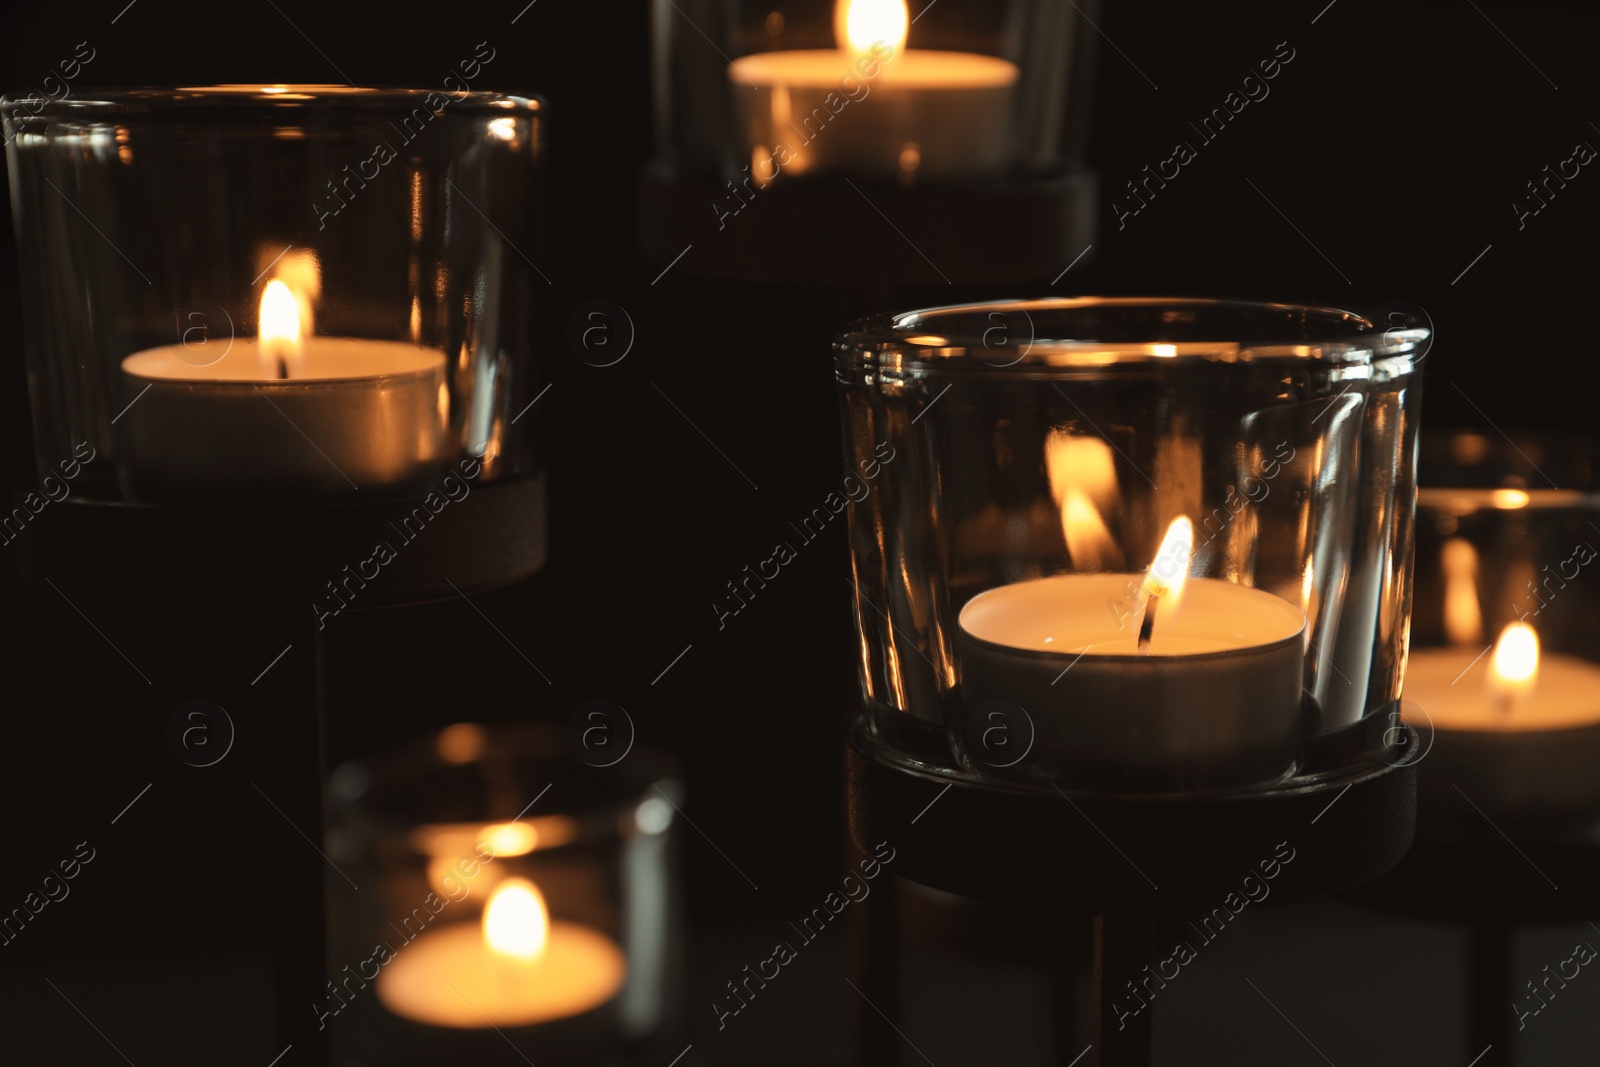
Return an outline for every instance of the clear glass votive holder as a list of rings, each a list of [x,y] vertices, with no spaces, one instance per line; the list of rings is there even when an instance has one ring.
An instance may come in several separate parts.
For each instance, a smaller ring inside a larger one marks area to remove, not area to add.
[[[1188,299],[1089,298],[990,303],[916,311],[867,321],[844,331],[833,344],[848,463],[839,496],[848,505],[861,679],[870,742],[880,758],[965,779],[1032,788],[1154,795],[1260,789],[1395,758],[1394,721],[1409,616],[1415,443],[1426,326],[1327,308]]]
[[[1547,437],[1509,438],[1462,430],[1424,437],[1418,505],[1415,607],[1411,650],[1404,683],[1405,718],[1423,734],[1428,751],[1419,768],[1421,830],[1439,836],[1479,836],[1499,842],[1497,825],[1530,842],[1600,834],[1600,609],[1600,487],[1596,481],[1596,450],[1591,442]]]
[[[688,1],[652,5],[658,134],[666,157],[681,171],[729,175],[731,188],[744,197],[767,185],[824,174],[912,184],[1062,173],[1080,166],[1091,85],[1094,28],[1083,8],[1009,0],[943,0],[936,5],[907,5],[905,0],[795,0],[778,3]]]
[[[455,1061],[502,1062],[510,1045],[536,1063],[593,1063],[665,1049],[681,1022],[682,943],[676,825],[683,790],[661,759],[635,748],[607,767],[577,760],[558,731],[534,725],[460,723],[402,750],[345,765],[332,776],[329,855],[340,871],[329,882],[332,918],[327,996],[311,1009],[328,1030],[338,1063],[434,1064]]]
[[[474,478],[493,482],[532,467],[532,417],[519,418],[537,392],[528,321],[531,293],[544,283],[537,266],[543,154],[538,100],[488,93],[318,85],[226,85],[100,92],[32,105],[2,100],[25,317],[25,349],[40,477],[67,461],[86,461],[73,488],[80,498],[139,503],[300,503],[416,494],[469,464]]]

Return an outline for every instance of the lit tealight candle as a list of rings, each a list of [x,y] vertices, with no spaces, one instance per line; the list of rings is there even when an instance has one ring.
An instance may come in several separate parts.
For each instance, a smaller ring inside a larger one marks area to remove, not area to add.
[[[1061,783],[1162,790],[1252,783],[1282,775],[1292,763],[1301,723],[1305,620],[1300,608],[1271,593],[1222,580],[1188,577],[1194,530],[1186,517],[1174,521],[1146,574],[1076,573],[1020,582],[987,591],[971,599],[960,612],[960,684],[967,707],[975,711],[991,700],[1013,701],[1026,711],[1035,731],[1031,764],[1060,773]],[[1087,506],[1069,496],[1063,508],[1070,525],[1072,509]]]
[[[1600,675],[1600,666],[1571,656],[1541,652],[1536,632],[1524,622],[1506,625],[1491,651],[1470,646],[1412,651],[1407,665],[1403,691],[1408,703],[1407,718],[1416,728],[1432,731],[1432,748],[1420,768],[1426,796],[1443,810],[1460,807],[1461,793],[1488,814],[1533,818],[1564,814],[1600,814]]]
[[[794,174],[830,170],[859,174],[944,175],[998,170],[1005,163],[1010,131],[1009,112],[1019,68],[1007,60],[975,53],[905,48],[910,22],[905,0],[838,0],[835,11],[836,50],[810,49],[755,53],[735,60],[727,70],[746,126],[754,178],[764,184],[783,172]]]
[[[125,431],[122,443],[135,487],[144,494],[170,498],[201,498],[347,494],[355,490],[401,485],[427,476],[445,460],[447,414],[446,363],[443,351],[411,343],[315,336],[308,329],[310,309],[285,281],[274,278],[262,292],[256,338],[213,339],[200,346],[171,345],[135,352],[121,362],[130,403],[118,417]]]
[[[422,1024],[455,1029],[480,1029],[528,1026],[578,1015],[604,1005],[620,991],[626,975],[626,960],[615,942],[598,931],[576,923],[551,921],[540,889],[525,878],[513,877],[502,880],[491,895],[480,924],[462,923],[428,931],[404,948],[385,966],[376,984],[379,1000],[393,1013]]]

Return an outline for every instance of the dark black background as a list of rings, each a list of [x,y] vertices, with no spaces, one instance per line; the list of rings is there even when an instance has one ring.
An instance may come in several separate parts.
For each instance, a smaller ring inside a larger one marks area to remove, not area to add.
[[[703,241],[667,274],[637,251],[637,180],[653,146],[647,4],[540,0],[486,4],[135,3],[97,0],[83,5],[9,4],[0,18],[0,82],[26,93],[86,39],[97,51],[79,86],[316,80],[434,87],[483,40],[497,50],[477,88],[539,93],[549,102],[547,240],[537,262],[554,283],[538,295],[541,373],[553,386],[537,409],[552,498],[551,562],[539,578],[476,603],[550,679],[549,685],[465,604],[346,616],[328,642],[334,758],[353,756],[457,719],[564,718],[591,697],[626,706],[645,741],[669,749],[685,764],[693,819],[761,889],[754,891],[702,837],[688,840],[690,904],[707,946],[730,924],[754,923],[756,946],[785,915],[808,909],[836,882],[842,862],[840,757],[850,646],[842,530],[832,530],[721,631],[711,601],[836,483],[838,443],[827,339],[853,295],[701,280],[694,263],[718,238],[710,210]],[[1016,293],[1229,295],[1368,307],[1403,298],[1425,308],[1437,329],[1426,386],[1426,426],[1590,429],[1598,178],[1584,171],[1520,231],[1512,205],[1526,181],[1599,136],[1593,51],[1600,15],[1589,5],[1461,0],[1150,4],[1107,0],[1090,155],[1103,183],[1095,249],[1052,287],[1056,269]],[[134,663],[162,662],[208,620],[205,604],[129,603],[92,627],[53,591],[18,587],[5,565],[3,848],[0,907],[21,899],[47,867],[87,836],[107,858],[0,959],[17,996],[3,1010],[5,1040],[31,1050],[70,1030],[73,1055],[25,1062],[120,1062],[37,978],[56,970],[100,975],[102,1011],[123,1013],[122,1045],[142,1067],[214,1041],[267,1043],[262,1005],[187,1003],[274,903],[272,876],[253,865],[251,836],[267,824],[198,798],[156,721],[121,704],[140,680],[110,641]],[[1297,51],[1271,88],[1120,231],[1107,200],[1146,163],[1154,163],[1282,40]],[[15,483],[33,478],[14,255],[0,251],[0,349],[7,470]],[[622,305],[638,331],[629,357],[609,369],[584,365],[565,342],[570,315],[593,298]],[[816,223],[820,234],[854,233],[864,245],[901,239],[865,204]],[[774,1015],[741,1025],[767,1062],[806,1062]],[[907,302],[998,295],[944,284],[930,268],[927,289],[899,294]],[[689,991],[696,1024],[720,980],[713,964]],[[805,1018],[813,1023],[845,1007],[831,987]],[[984,1059],[924,1046],[941,1067]],[[106,822],[149,782],[154,788],[114,828]],[[1428,990],[1425,1011],[1444,1011],[1453,992]],[[1402,1062],[1365,1047],[1347,1061]],[[1314,1063],[1304,1045],[1289,1043],[1284,1056]],[[193,1062],[256,1062],[193,1052]]]

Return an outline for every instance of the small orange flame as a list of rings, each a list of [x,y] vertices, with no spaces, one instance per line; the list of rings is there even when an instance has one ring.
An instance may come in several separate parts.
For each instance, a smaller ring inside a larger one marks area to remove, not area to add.
[[[484,913],[482,925],[485,944],[493,953],[525,960],[535,959],[544,952],[549,937],[549,918],[546,903],[538,889],[531,881],[521,878],[509,878],[497,887],[491,896]]]
[[[1525,698],[1536,687],[1540,654],[1538,637],[1532,627],[1523,622],[1514,622],[1505,627],[1495,645],[1488,672],[1487,681],[1490,691],[1506,710]]]
[[[1146,574],[1143,585],[1148,596],[1162,598],[1163,606],[1174,607],[1180,601],[1192,558],[1194,526],[1186,516],[1178,516],[1169,527],[1156,556]]]
[[[269,377],[284,378],[300,376],[304,370],[304,348],[302,338],[302,315],[301,304],[287,284],[280,279],[274,279],[267,284],[260,303],[258,322],[259,357],[263,374]]]
[[[869,53],[875,44],[881,42],[896,55],[904,45],[909,31],[910,18],[906,0],[838,0],[835,11],[835,29],[838,46],[853,56],[860,56]]]

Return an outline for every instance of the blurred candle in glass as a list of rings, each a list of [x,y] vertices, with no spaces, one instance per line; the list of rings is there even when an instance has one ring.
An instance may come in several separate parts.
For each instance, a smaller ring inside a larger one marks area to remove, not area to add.
[[[783,50],[746,55],[733,61],[727,70],[744,121],[755,180],[765,185],[780,175],[827,171],[861,175],[898,176],[903,179],[1001,170],[1010,144],[1008,115],[1019,68],[1010,61],[979,53],[906,48],[910,19],[905,0],[838,0],[835,9],[835,49]]]
[[[551,922],[542,892],[527,878],[505,878],[491,894],[480,923],[459,923],[428,931],[398,952],[382,971],[377,986],[380,1001],[393,1013],[427,1025],[461,1029],[525,1026],[578,1015],[603,1005],[619,992],[626,974],[626,963],[617,943],[594,929],[576,923]]]
[[[1462,795],[1482,810],[1500,815],[1532,817],[1545,814],[1600,813],[1600,683],[1600,666],[1572,656],[1541,652],[1536,632],[1525,622],[1513,622],[1504,628],[1492,649],[1468,647],[1416,650],[1409,656],[1404,683],[1407,720],[1421,731],[1431,731],[1431,749],[1419,769],[1425,787],[1443,806],[1459,806]]]

